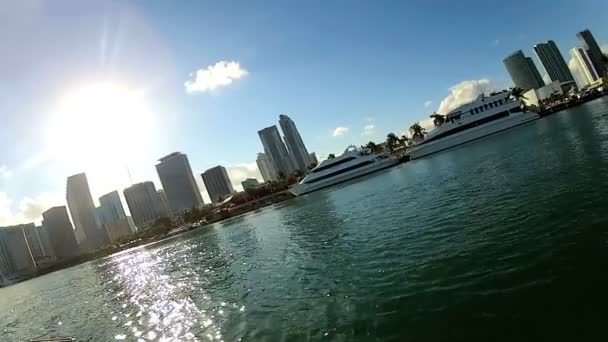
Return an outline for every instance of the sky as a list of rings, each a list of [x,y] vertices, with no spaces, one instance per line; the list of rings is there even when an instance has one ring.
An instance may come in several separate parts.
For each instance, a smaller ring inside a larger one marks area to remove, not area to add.
[[[501,59],[519,49],[536,60],[532,45],[553,39],[569,62],[569,49],[579,45],[575,33],[589,27],[599,44],[608,47],[607,2],[598,0],[566,1],[363,1],[354,0],[212,1],[45,1],[19,0],[0,5],[0,75],[0,225],[38,221],[42,212],[52,206],[65,204],[65,180],[71,174],[86,172],[94,199],[112,190],[121,191],[132,183],[151,180],[160,185],[154,166],[159,158],[176,150],[187,154],[197,181],[202,184],[200,173],[216,165],[226,166],[235,187],[246,177],[261,177],[255,165],[256,154],[263,150],[256,131],[278,123],[279,114],[288,114],[295,122],[309,150],[322,158],[330,153],[340,154],[348,145],[384,140],[389,131],[401,135],[414,122],[424,122],[433,111],[445,112],[484,91],[499,90],[512,85]]]

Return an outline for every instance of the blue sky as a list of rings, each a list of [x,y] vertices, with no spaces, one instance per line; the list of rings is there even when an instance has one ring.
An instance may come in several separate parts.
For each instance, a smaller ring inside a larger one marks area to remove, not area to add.
[[[129,184],[127,166],[134,181],[153,180],[158,183],[154,167],[156,159],[175,150],[187,153],[197,178],[202,171],[217,164],[228,166],[234,183],[257,173],[253,163],[257,152],[262,150],[256,131],[278,122],[278,115],[285,112],[295,121],[309,149],[321,155],[341,152],[348,144],[382,140],[390,130],[400,134],[413,122],[425,119],[451,93],[451,102],[467,94],[455,85],[486,89],[508,87],[511,83],[501,62],[505,56],[518,49],[533,57],[532,45],[553,38],[569,60],[568,50],[577,45],[576,32],[589,27],[601,45],[608,43],[608,29],[605,24],[608,1],[511,1],[507,2],[473,1],[196,1],[21,1],[3,5],[0,14],[3,29],[0,33],[0,71],[4,78],[0,85],[0,224],[34,219],[49,205],[64,205],[65,177],[86,170],[94,197]],[[119,130],[91,121],[93,127],[70,127],[54,114],[61,99],[76,90],[107,81],[143,93],[151,126],[134,125],[123,112],[116,125],[124,123]],[[223,61],[237,63],[247,74],[213,90],[188,93],[183,85],[197,72]],[[74,147],[53,144],[49,139],[71,140],[70,129],[86,132],[90,140],[72,141]],[[339,126],[343,135],[333,136]]]

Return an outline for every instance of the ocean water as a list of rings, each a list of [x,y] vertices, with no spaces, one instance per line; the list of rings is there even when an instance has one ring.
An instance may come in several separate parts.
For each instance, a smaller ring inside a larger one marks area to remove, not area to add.
[[[608,99],[600,99],[506,132],[334,188],[296,199],[170,239],[156,245],[139,248],[0,289],[0,341],[20,341],[45,334],[74,336],[80,341],[204,341],[208,340],[279,341],[317,340],[338,341],[422,341],[607,340],[608,329]]]

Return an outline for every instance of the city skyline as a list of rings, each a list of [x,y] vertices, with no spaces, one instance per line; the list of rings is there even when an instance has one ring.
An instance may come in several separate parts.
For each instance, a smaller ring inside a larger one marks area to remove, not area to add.
[[[345,15],[344,31],[337,31],[328,37],[314,36],[314,48],[300,49],[301,40],[295,40],[283,49],[278,49],[277,43],[291,37],[309,38],[301,21],[313,13],[305,9],[301,19],[286,14],[292,24],[286,32],[271,33],[265,21],[257,28],[265,33],[263,41],[251,42],[259,49],[271,47],[257,58],[236,46],[214,47],[209,35],[200,37],[200,49],[193,46],[191,37],[159,42],[150,32],[152,27],[174,38],[181,32],[159,24],[159,8],[152,4],[144,10],[127,4],[104,10],[96,4],[78,4],[70,8],[71,13],[92,15],[94,26],[82,28],[82,32],[92,44],[90,49],[68,49],[59,32],[69,32],[70,21],[49,26],[61,54],[45,50],[46,44],[32,44],[39,53],[66,62],[57,69],[67,79],[54,79],[44,63],[34,65],[31,74],[40,77],[39,82],[28,78],[24,68],[8,54],[2,57],[9,79],[17,81],[8,97],[32,99],[31,109],[11,101],[3,103],[5,113],[22,113],[2,131],[2,145],[19,147],[3,150],[0,166],[0,225],[40,221],[40,212],[51,206],[65,204],[62,194],[65,176],[86,171],[94,199],[109,191],[125,189],[130,183],[150,180],[160,185],[152,165],[158,157],[179,149],[188,153],[195,176],[215,164],[225,165],[234,187],[252,175],[261,180],[254,158],[262,150],[255,132],[285,111],[296,121],[310,151],[316,151],[321,159],[329,153],[340,153],[347,144],[383,140],[387,132],[401,133],[411,122],[425,119],[434,109],[445,109],[461,100],[458,94],[506,87],[511,83],[500,61],[509,53],[523,47],[526,55],[533,56],[532,45],[554,39],[567,60],[569,48],[580,45],[575,34],[589,27],[601,47],[607,43],[608,31],[602,26],[603,18],[579,5],[564,6],[560,9],[532,4],[525,4],[527,10],[548,11],[547,17],[569,17],[560,28],[524,23],[514,31],[494,29],[484,33],[473,27],[462,27],[463,33],[474,34],[475,39],[463,38],[437,45],[423,58],[414,52],[418,46],[428,46],[428,41],[442,36],[445,28],[429,28],[423,14],[428,5],[410,10],[421,15],[421,19],[412,21],[408,30],[402,23],[408,4],[390,5],[390,10],[369,4],[352,7]],[[157,125],[150,135],[159,139],[143,139],[127,125],[116,136],[103,131],[94,134],[95,146],[84,145],[71,152],[58,137],[78,126],[47,132],[55,102],[72,88],[101,81],[110,80],[136,90],[146,89],[147,107],[157,109],[153,116]],[[234,77],[213,89],[201,87],[188,74],[214,70],[235,68]],[[118,27],[115,14],[122,8],[130,20],[126,36],[143,35],[128,51],[117,49]],[[448,64],[459,68],[441,67],[441,77],[428,77],[428,66],[439,67],[443,49],[457,51]],[[387,14],[379,27],[356,29],[360,16]],[[204,153],[198,149],[218,141],[230,132],[234,132],[232,145]],[[328,26],[339,9],[328,4],[316,22]],[[453,3],[434,13],[448,19],[458,12],[463,18],[476,13],[462,13]],[[143,143],[138,151],[117,151],[114,140],[127,140],[130,144]],[[94,13],[107,13],[106,40],[100,45],[99,21]],[[143,77],[156,68],[167,82],[160,85]],[[338,45],[324,58],[310,50],[324,51],[329,41]],[[185,19],[183,29],[201,32],[195,21]],[[391,45],[374,45],[375,37],[403,42]],[[521,13],[521,4],[502,9],[505,15]],[[385,65],[400,65],[395,75],[379,71]],[[303,51],[302,57],[292,60],[280,51]],[[175,65],[164,67],[166,59],[155,57],[172,55],[177,57]],[[479,24],[497,24],[478,10]],[[402,34],[413,27],[425,33],[418,37]],[[40,25],[55,24],[42,10]],[[86,151],[90,146],[92,151],[80,160],[71,153]],[[353,40],[357,35],[367,48],[360,50]],[[42,167],[47,171],[39,177],[33,176],[33,171]],[[40,151],[40,146],[57,147],[57,151]],[[17,35],[27,36],[25,28],[12,31]],[[259,15],[261,11],[248,5],[246,10]],[[289,9],[279,6],[276,11],[289,14]],[[235,42],[246,42],[243,36],[233,37]],[[150,48],[159,53],[147,59]],[[347,63],[345,56],[356,56],[355,60]],[[36,90],[29,89],[28,84],[40,84]],[[59,11],[63,5],[60,1],[56,8],[48,11]],[[243,107],[248,108],[247,115],[239,115]],[[183,8],[182,17],[193,8]],[[13,20],[7,20],[11,26],[20,26]],[[370,55],[374,47],[382,53]],[[284,79],[276,77],[290,70]],[[109,147],[106,154],[101,147],[105,144]],[[16,9],[15,19],[23,14]],[[214,21],[219,30],[224,24]],[[241,44],[251,50],[252,44]],[[131,60],[143,61],[137,66]],[[408,61],[402,66],[396,61]]]

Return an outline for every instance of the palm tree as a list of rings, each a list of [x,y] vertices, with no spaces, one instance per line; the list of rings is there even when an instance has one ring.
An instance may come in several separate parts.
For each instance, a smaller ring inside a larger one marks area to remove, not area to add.
[[[334,159],[335,158],[335,154],[331,153],[330,153],[327,158],[328,159]]]
[[[412,140],[417,141],[423,140],[426,133],[426,131],[419,123],[415,123],[409,128],[412,138]]]
[[[372,152],[376,152],[378,149],[378,147],[374,142],[370,141],[365,146],[365,148],[369,149]]]
[[[400,143],[404,146],[408,146],[408,145],[411,141],[412,140],[405,135],[402,135],[400,139]]]
[[[435,112],[429,117],[434,119],[433,122],[435,127],[441,126],[444,122],[445,124],[446,119],[445,115],[439,114]]]
[[[517,87],[514,87],[510,89],[511,95],[514,99],[519,100],[523,99],[527,99],[524,95],[525,91],[521,88]]]
[[[396,146],[398,142],[398,139],[394,133],[389,133],[387,136],[386,144],[390,152],[394,151],[393,150]]]

